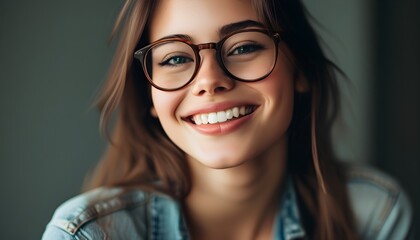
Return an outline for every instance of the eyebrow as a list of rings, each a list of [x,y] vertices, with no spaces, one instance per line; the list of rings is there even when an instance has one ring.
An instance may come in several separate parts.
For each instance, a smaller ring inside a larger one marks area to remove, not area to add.
[[[256,27],[263,28],[266,26],[260,22],[255,21],[251,20],[246,20],[229,24],[228,24],[220,28],[219,32],[221,36],[224,36],[229,34],[230,33],[244,29],[250,27]]]
[[[178,38],[182,39],[192,42],[192,38],[188,35],[184,34],[172,34],[174,35],[169,35],[164,37],[157,40],[158,41],[169,39],[175,38],[180,39]]]
[[[218,31],[220,36],[222,37],[227,35],[233,32],[237,31],[251,27],[265,28],[265,25],[260,22],[255,21],[251,20],[246,20],[242,21],[228,24],[221,27]],[[172,34],[174,35],[169,35],[159,39],[157,41],[174,38],[179,38],[192,42],[192,38],[188,35],[184,34]]]

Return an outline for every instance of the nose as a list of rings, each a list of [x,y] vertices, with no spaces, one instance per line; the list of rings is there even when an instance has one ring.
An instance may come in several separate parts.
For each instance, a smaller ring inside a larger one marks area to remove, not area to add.
[[[209,49],[204,52],[201,58],[201,62],[200,67],[196,76],[193,82],[194,84],[192,88],[193,94],[198,96],[203,95],[213,95],[217,93],[225,92],[231,90],[235,85],[235,81],[229,78],[223,71],[220,67],[216,59],[215,52]]]

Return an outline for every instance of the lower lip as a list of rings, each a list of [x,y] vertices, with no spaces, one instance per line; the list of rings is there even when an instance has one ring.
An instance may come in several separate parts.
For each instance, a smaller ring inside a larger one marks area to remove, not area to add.
[[[210,135],[215,135],[226,134],[234,131],[245,123],[252,118],[253,113],[249,114],[240,118],[228,121],[221,123],[209,124],[205,124],[197,125],[193,123],[189,123],[194,129],[203,134]]]

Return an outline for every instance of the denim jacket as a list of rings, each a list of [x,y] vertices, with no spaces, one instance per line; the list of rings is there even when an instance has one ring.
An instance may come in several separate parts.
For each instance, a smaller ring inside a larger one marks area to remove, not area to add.
[[[148,192],[140,190],[125,191],[120,188],[99,188],[80,195],[67,201],[58,208],[47,227],[42,239],[46,240],[55,239],[147,239],[156,240],[174,240],[189,239],[187,227],[184,220],[180,203],[165,195],[155,192]],[[406,195],[400,188],[397,183],[387,176],[376,170],[366,168],[352,167],[348,172],[349,177],[347,184],[350,200],[356,219],[357,228],[361,239],[389,239],[396,240],[408,238],[412,217],[411,206]],[[299,212],[294,185],[289,177],[287,178],[275,221],[273,240],[307,239]]]

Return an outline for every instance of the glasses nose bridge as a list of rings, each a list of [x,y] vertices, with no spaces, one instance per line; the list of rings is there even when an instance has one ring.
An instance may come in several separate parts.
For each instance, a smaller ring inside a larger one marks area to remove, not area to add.
[[[196,46],[199,52],[200,51],[206,49],[217,49],[217,43],[211,42],[207,43],[205,43],[196,45]]]
[[[196,48],[196,53],[200,63],[201,63],[202,59],[200,55],[200,51],[203,50],[210,49],[214,49],[216,51],[216,55],[218,54],[217,52],[219,47],[217,46],[220,44],[213,42],[207,42],[209,43],[205,43],[194,45]],[[217,57],[216,58],[217,60]]]

